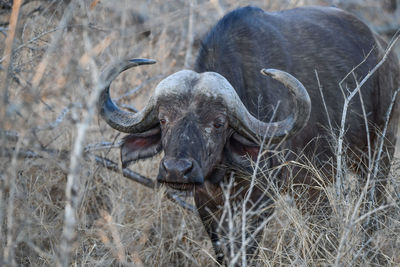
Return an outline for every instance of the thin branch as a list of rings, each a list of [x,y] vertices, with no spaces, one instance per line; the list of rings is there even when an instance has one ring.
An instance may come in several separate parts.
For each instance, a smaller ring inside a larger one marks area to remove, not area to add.
[[[16,266],[14,254],[14,248],[15,246],[13,237],[14,235],[14,209],[16,189],[17,171],[17,154],[18,153],[14,153],[12,157],[10,168],[7,172],[8,172],[8,179],[9,177],[8,186],[9,192],[7,212],[7,241],[6,246],[4,249],[4,257],[8,263],[12,266]],[[16,152],[20,149],[21,141],[19,140],[16,147]]]
[[[392,109],[396,101],[397,94],[399,93],[400,89],[399,87],[394,93],[390,104],[386,113],[385,119],[385,123],[381,136],[379,146],[378,150],[377,148],[378,153],[375,160],[374,165],[373,177],[376,177],[378,172],[380,160],[381,158],[383,146],[384,145],[387,131],[388,124],[390,119],[390,114],[391,116]]]
[[[7,118],[6,116],[8,103],[8,99],[9,71],[11,67],[11,62],[13,51],[14,39],[21,5],[23,1],[21,0],[15,0],[13,3],[9,23],[9,33],[5,41],[4,55],[5,59],[4,65],[4,70],[0,72],[0,80],[2,84],[0,88],[0,129],[4,129],[4,124]],[[16,158],[14,154],[11,163],[11,168],[7,173],[8,179],[4,182],[7,182],[9,192],[7,212],[7,229],[6,236],[7,234],[6,246],[3,250],[3,244],[0,244],[1,251],[0,254],[0,264],[3,258],[10,266],[15,266],[14,247],[15,245],[13,239],[13,220],[15,188],[16,164]],[[0,180],[0,201],[2,201],[7,189],[4,184]],[[3,205],[0,205],[0,233],[3,234],[4,232],[2,228],[3,226]],[[0,147],[4,147],[7,142],[5,137],[1,135],[0,138]],[[18,142],[17,147],[19,148],[21,142]]]
[[[82,107],[82,104],[80,103],[74,103],[70,105],[62,110],[59,116],[53,121],[41,126],[34,128],[34,132],[35,131],[52,130],[56,128],[64,119],[68,113],[69,113],[71,108],[78,107]]]
[[[252,211],[252,207],[247,211],[247,204],[249,203],[251,195],[256,185],[256,181],[258,172],[260,167],[261,161],[263,154],[264,146],[269,147],[271,144],[271,138],[267,142],[267,137],[266,133],[270,130],[268,128],[264,135],[260,144],[259,150],[255,164],[253,168],[253,172],[251,178],[250,185],[246,193],[242,204],[241,221],[242,225],[241,226],[241,253],[239,253],[230,261],[230,266],[234,266],[238,260],[239,255],[241,255],[241,266],[247,266],[247,259],[246,246],[247,246],[246,239],[247,241],[246,232],[246,220],[248,213]],[[274,119],[279,106],[279,102],[274,110],[270,122]]]
[[[366,112],[364,103],[361,91],[360,91],[359,95],[362,111],[365,125],[365,129],[367,137],[367,141],[368,157],[369,161],[368,166],[368,170],[372,169],[371,168],[371,162],[370,162],[372,158],[371,146],[371,142],[370,133],[369,131],[367,114]],[[358,85],[358,81],[356,78],[354,73],[353,76],[353,77],[356,83],[357,87],[360,85]]]
[[[329,126],[330,131],[333,133],[333,129],[330,118],[329,114],[325,100],[324,94],[323,93],[322,86],[320,82],[318,73],[316,69],[314,69],[318,85],[319,90],[321,95],[321,97],[325,111],[327,118]]]
[[[336,189],[336,194],[340,199],[342,195],[341,188],[343,186],[342,175],[342,156],[344,132],[346,117],[349,104],[351,100],[356,94],[360,92],[362,86],[379,68],[386,60],[394,45],[399,39],[400,35],[397,35],[389,45],[384,54],[382,58],[374,68],[364,77],[360,83],[356,83],[356,88],[352,90],[348,96],[344,100],[344,104],[341,123],[340,131],[338,139],[337,158]],[[353,229],[355,224],[356,219],[355,219],[358,212],[359,207],[361,206],[362,200],[366,194],[371,180],[371,174],[369,171],[367,178],[367,180],[355,206],[349,220],[346,224],[346,228],[344,232],[341,237],[338,248],[334,266],[339,266],[342,257],[344,253],[344,249],[346,242],[347,238]],[[394,97],[386,115],[386,122],[384,132],[386,133],[387,124],[391,111],[393,105],[396,98],[397,90],[394,95]],[[362,216],[363,218],[368,216],[373,213],[368,213]],[[353,73],[355,69],[345,76],[348,77],[352,73]],[[341,85],[344,80],[343,78],[339,85],[343,91]],[[366,116],[365,111],[363,116]],[[383,147],[383,141],[382,144]]]
[[[5,119],[8,101],[8,93],[9,71],[11,67],[11,61],[13,52],[13,48],[15,35],[18,19],[20,8],[23,1],[21,0],[15,0],[13,3],[9,24],[9,28],[8,35],[5,41],[5,46],[3,54],[4,62],[3,66],[4,70],[3,72],[0,72],[0,81],[2,81],[2,85],[0,93],[1,93],[1,97],[0,118],[0,128],[3,128],[2,125]]]
[[[120,142],[103,142],[92,144],[86,145],[84,149],[85,152],[89,152],[99,150],[111,149],[116,148],[120,148],[122,141],[118,141]]]
[[[131,180],[139,183],[149,188],[155,189],[155,184],[153,180],[143,176],[127,168],[123,168],[122,171],[123,176]],[[120,169],[117,163],[114,162],[106,158],[99,156],[94,156],[95,161],[99,164],[108,169],[112,171],[120,173]]]
[[[41,62],[37,65],[35,74],[34,74],[31,82],[32,88],[36,89],[41,81],[48,64],[52,59],[51,55],[52,56],[56,50],[61,39],[64,31],[60,30],[55,32],[52,39],[51,44],[42,58]],[[72,0],[69,4],[65,11],[63,16],[57,28],[60,29],[65,29],[68,25],[73,16],[73,12],[77,4],[77,1]]]
[[[86,152],[85,150],[84,157],[85,160],[94,160],[97,164],[110,170],[117,173],[122,174],[126,178],[134,182],[136,182],[148,188],[155,189],[157,186],[153,179],[143,176],[128,168],[121,169],[118,164],[107,158],[91,154]],[[69,151],[59,151],[47,149],[43,149],[38,152],[31,150],[22,149],[16,150],[16,148],[4,148],[3,152],[2,157],[11,157],[14,155],[20,159],[31,158],[29,159],[49,158],[53,158],[57,157],[59,159],[64,160],[68,159]],[[166,193],[167,198],[173,202],[179,205],[183,208],[192,212],[196,212],[196,208],[192,205],[183,200],[176,192],[168,191]],[[48,154],[48,156],[43,156],[42,153]]]
[[[131,105],[127,104],[118,104],[118,106],[127,110],[134,113],[137,113],[138,111],[136,108]]]
[[[187,68],[191,67],[190,66],[190,62],[192,54],[193,43],[194,37],[193,31],[194,17],[194,7],[196,3],[196,0],[190,0],[189,5],[189,9],[188,28],[187,38],[186,53],[184,63],[184,67]]]
[[[340,261],[344,253],[344,248],[347,239],[353,229],[354,229],[355,225],[371,215],[390,206],[391,205],[381,206],[371,211],[364,214],[357,219],[356,218],[360,206],[364,197],[367,193],[370,183],[371,179],[370,164],[369,165],[369,171],[367,176],[367,180],[360,195],[356,204],[353,209],[353,211],[349,220],[346,224],[345,232],[342,235],[339,244],[335,261],[335,266],[340,266]],[[387,129],[387,127],[392,109],[396,99],[397,95],[400,90],[400,87],[393,93],[392,100],[388,108],[385,118],[385,124],[380,141],[377,157],[374,163],[374,171],[372,177],[376,178],[378,170],[380,158],[381,155]],[[360,86],[357,82],[357,87],[355,90],[360,90]],[[387,50],[384,55],[387,55],[391,50]],[[373,194],[374,187],[371,190],[371,194]],[[366,115],[363,109],[364,116],[366,120]],[[394,42],[400,38],[397,37]]]
[[[349,104],[353,97],[359,92],[361,88],[369,79],[381,66],[386,60],[389,54],[400,37],[399,33],[389,45],[384,54],[382,58],[378,63],[362,80],[359,84],[357,84],[356,88],[352,90],[348,96],[345,96],[341,122],[340,130],[338,138],[336,162],[337,166],[336,167],[336,193],[339,198],[342,191],[341,189],[343,184],[342,177],[343,145],[345,130],[345,125]],[[342,86],[343,81],[353,72],[354,72],[355,68],[353,68],[351,72],[348,73],[345,77],[339,84],[340,88],[341,88],[343,93],[344,93]],[[366,60],[364,58],[363,62]],[[360,63],[356,68],[361,64]]]
[[[8,142],[17,142],[19,137],[18,133],[14,131],[10,131],[6,130],[7,131],[1,131],[0,129],[0,134],[1,138],[6,138],[4,139]]]
[[[395,203],[390,203],[392,204],[383,205],[376,208],[366,213],[361,216],[356,220],[351,224],[356,225],[371,215],[378,212],[378,211],[383,210],[387,208],[391,207],[395,205]]]
[[[155,76],[154,76],[144,81],[139,85],[123,94],[113,99],[116,103],[123,99],[124,98],[129,97],[138,93],[143,87],[149,83],[164,77],[165,76],[160,74]]]
[[[91,94],[88,100],[86,113],[83,116],[83,120],[77,124],[77,134],[71,154],[70,161],[69,173],[67,178],[67,182],[65,190],[66,202],[64,213],[64,225],[61,238],[60,247],[60,261],[57,265],[66,267],[69,266],[70,256],[76,236],[75,228],[76,226],[76,215],[78,206],[81,198],[79,189],[80,171],[80,162],[83,152],[84,147],[83,146],[87,130],[96,112],[96,105],[97,103],[104,84],[98,83]],[[62,19],[61,23],[65,23],[72,17],[72,13],[77,3],[76,1],[71,1],[65,14],[66,19]],[[89,63],[91,68],[92,80],[97,82],[99,75],[98,70],[92,58],[90,58]],[[44,73],[37,72],[32,83],[36,86],[40,83],[41,76]],[[87,36],[87,31],[83,32],[85,43],[85,50],[90,50],[89,38]],[[40,63],[46,65],[47,61],[43,61]],[[49,54],[44,58],[48,58]],[[56,46],[53,43],[53,48]]]
[[[226,11],[223,7],[220,1],[218,0],[210,0],[210,1],[214,6],[214,7],[217,11],[219,16],[222,17],[226,12]]]
[[[6,38],[7,36],[7,28],[1,27],[0,28],[0,33],[4,35]],[[2,60],[3,60],[3,58],[0,62],[0,64]]]
[[[396,23],[392,23],[394,24],[390,24],[379,26],[372,26],[372,27],[376,33],[377,32],[380,35],[384,35],[391,36],[395,35],[399,30],[400,28],[400,24]]]
[[[53,29],[42,33],[36,36],[30,40],[18,46],[18,47],[13,51],[16,52],[32,43],[46,35],[47,35],[54,32],[58,30],[62,30],[63,29],[58,27]],[[4,57],[0,59],[0,63],[2,63],[5,59],[7,57]]]

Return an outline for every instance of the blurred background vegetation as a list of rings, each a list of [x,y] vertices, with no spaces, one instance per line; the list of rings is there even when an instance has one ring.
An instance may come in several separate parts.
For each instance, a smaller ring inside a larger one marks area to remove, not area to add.
[[[255,5],[269,11],[286,9],[306,5],[337,6],[354,14],[389,41],[400,27],[400,0],[260,0],[256,1],[212,0],[101,0],[72,1],[68,0],[23,0],[17,16],[12,17],[12,7],[20,1],[0,0],[0,156],[0,265],[51,266],[60,263],[60,246],[64,221],[65,189],[70,167],[70,153],[77,136],[77,128],[87,112],[89,100],[101,70],[116,59],[131,57],[154,58],[158,64],[135,69],[120,75],[113,84],[112,93],[118,104],[127,108],[142,108],[158,81],[179,70],[192,67],[202,37],[213,24],[227,12],[241,6]],[[86,152],[80,161],[75,190],[78,196],[76,231],[71,247],[70,264],[82,266],[216,266],[210,241],[198,217],[165,198],[164,188],[156,191],[128,180],[120,175],[101,167]],[[255,264],[261,266],[293,265],[298,266],[318,266],[334,264],[337,254],[338,241],[345,218],[326,217],[316,222],[298,211],[285,196],[276,204],[280,213],[265,231],[261,252]],[[387,220],[387,226],[375,235],[370,249],[380,250],[394,266],[400,263],[400,233],[398,195],[400,165],[395,161],[392,171],[393,178],[387,190],[394,193],[387,198],[396,204]],[[118,142],[122,136],[107,125],[95,115],[88,126],[83,143],[88,151],[91,145],[103,142]],[[370,264],[355,233],[348,241],[350,248],[343,257],[355,266]],[[152,179],[157,173],[159,158],[137,163],[130,168]],[[119,161],[118,150],[112,147],[87,152]],[[398,143],[396,152],[398,162],[400,148]],[[17,20],[13,29],[13,18]]]

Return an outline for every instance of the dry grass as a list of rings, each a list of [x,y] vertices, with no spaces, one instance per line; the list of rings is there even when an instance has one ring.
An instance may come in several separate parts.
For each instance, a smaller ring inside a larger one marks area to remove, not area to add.
[[[60,255],[66,198],[65,188],[71,171],[70,156],[62,151],[72,151],[78,135],[77,127],[87,113],[89,100],[94,93],[96,78],[101,69],[116,58],[134,57],[155,58],[159,63],[129,71],[121,75],[113,84],[113,97],[119,97],[119,104],[128,104],[140,109],[148,98],[157,82],[168,75],[193,63],[201,37],[220,16],[233,8],[247,4],[255,4],[267,10],[275,10],[312,3],[334,3],[362,14],[367,18],[376,17],[377,29],[387,23],[382,17],[398,19],[398,12],[392,14],[375,6],[379,1],[365,0],[362,6],[349,4],[361,1],[289,1],[232,1],[228,0],[154,1],[98,1],[94,0],[78,1],[76,6],[70,6],[69,0],[59,1],[26,1],[22,6],[13,37],[9,9],[0,9],[0,49],[1,73],[0,143],[0,265],[52,266],[60,263],[64,255]],[[68,258],[70,265],[89,266],[216,266],[211,244],[197,215],[166,199],[164,189],[153,190],[132,182],[100,166],[86,156],[80,159],[73,186],[77,197],[75,233],[70,244],[71,253]],[[276,212],[264,231],[259,254],[253,263],[259,266],[272,266],[373,265],[370,252],[379,252],[387,258],[387,264],[400,265],[400,192],[400,148],[398,143],[396,155],[387,189],[389,207],[384,209],[384,221],[379,230],[368,237],[361,231],[366,219],[362,216],[367,212],[356,205],[364,184],[350,174],[346,178],[352,182],[347,200],[339,203],[333,185],[325,184],[321,188],[329,198],[329,213],[308,211],[301,212],[289,195],[276,193]],[[90,120],[82,141],[83,145],[118,140],[121,136],[96,117]],[[156,177],[160,157],[135,164],[132,169],[148,177]],[[118,161],[118,149],[104,149],[92,152]],[[19,158],[17,153],[28,149],[40,153],[40,158]],[[11,147],[17,149],[12,153],[6,153]],[[346,243],[338,250],[343,239]],[[356,217],[351,217],[355,209]]]

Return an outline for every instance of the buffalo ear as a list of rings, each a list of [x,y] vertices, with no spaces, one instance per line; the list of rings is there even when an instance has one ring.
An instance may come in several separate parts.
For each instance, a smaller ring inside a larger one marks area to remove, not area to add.
[[[122,167],[126,168],[125,167],[131,162],[151,157],[157,154],[162,151],[161,138],[161,134],[160,127],[158,126],[142,133],[137,133],[128,135],[124,138],[120,148]]]
[[[230,160],[232,160],[236,162],[243,162],[246,158],[250,158],[254,161],[256,160],[260,150],[260,146],[235,132],[231,136],[225,146],[225,150],[226,150],[230,158]]]

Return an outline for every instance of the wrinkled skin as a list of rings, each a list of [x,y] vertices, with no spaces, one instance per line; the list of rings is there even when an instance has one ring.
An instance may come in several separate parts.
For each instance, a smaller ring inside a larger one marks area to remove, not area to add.
[[[219,263],[223,262],[223,255],[227,253],[227,247],[221,247],[221,242],[228,230],[228,226],[223,224],[219,229],[215,218],[219,218],[221,212],[220,208],[224,206],[224,199],[220,184],[226,176],[227,169],[223,165],[231,164],[234,158],[238,161],[235,165],[239,166],[244,164],[244,157],[251,157],[255,160],[259,149],[257,145],[249,142],[246,146],[233,138],[234,130],[229,127],[226,116],[226,111],[219,101],[211,100],[204,97],[198,99],[173,101],[174,105],[170,105],[171,99],[168,99],[167,107],[161,104],[159,110],[159,117],[161,122],[162,146],[165,152],[165,157],[161,160],[158,181],[176,189],[185,190],[194,189],[194,196],[196,205],[212,241]],[[193,159],[193,167],[183,178],[180,172],[166,170],[164,162],[173,159]],[[261,198],[268,198],[255,188],[252,193],[255,202]],[[232,195],[241,189],[245,183],[235,180],[240,185],[233,189]],[[231,201],[238,201],[244,197],[243,193]],[[250,245],[248,251],[249,255],[254,248]],[[239,244],[240,240],[235,243]],[[265,199],[262,203],[266,203]]]
[[[228,171],[225,166],[236,166],[245,169],[250,173],[252,171],[246,158],[256,159],[259,151],[259,146],[241,137],[229,126],[226,115],[226,110],[218,99],[210,99],[205,96],[199,96],[194,98],[178,96],[159,103],[158,114],[160,125],[152,129],[149,136],[141,135],[139,139],[136,135],[128,136],[121,148],[123,165],[138,158],[133,158],[132,154],[137,155],[137,150],[151,150],[147,145],[163,148],[165,154],[160,164],[157,181],[178,190],[193,190],[196,205],[216,252],[218,261],[222,264],[227,248],[221,246],[221,242],[228,230],[228,226],[223,223],[217,228],[219,221],[214,219],[219,217],[225,200],[222,192],[221,183],[226,181]],[[271,203],[261,190],[255,188],[252,192],[251,200],[248,204],[248,208],[256,208],[261,204]],[[237,196],[229,201],[239,201],[243,199],[249,181],[241,181],[237,178],[232,194],[241,191]],[[260,219],[270,214],[266,212],[259,218],[253,219],[254,226],[249,225],[248,230],[250,235],[250,229],[256,227]],[[190,161],[192,166],[184,172],[185,167],[183,161]],[[248,245],[248,253],[251,254],[255,248],[253,245]],[[143,142],[143,137],[153,141],[151,142]],[[156,154],[160,149],[153,149]],[[138,146],[132,147],[135,142]],[[253,205],[256,201],[258,205]],[[235,243],[240,244],[239,240]]]
[[[164,167],[166,161],[173,161],[179,159],[192,159],[193,165],[189,172],[192,176],[186,177],[189,183],[193,184],[203,184],[204,180],[207,180],[216,166],[221,162],[223,147],[231,133],[228,129],[226,110],[219,100],[208,100],[201,97],[197,99],[182,99],[181,101],[171,100],[175,105],[170,105],[171,99],[168,99],[167,103],[161,103],[159,109],[159,117],[161,126],[162,138],[162,146],[165,152],[165,156],[160,165],[160,170],[158,180],[167,183],[174,182],[182,184],[184,177],[180,177],[180,171],[173,171],[174,166]],[[207,102],[207,108],[203,105]]]

